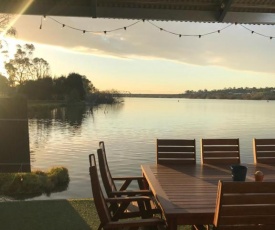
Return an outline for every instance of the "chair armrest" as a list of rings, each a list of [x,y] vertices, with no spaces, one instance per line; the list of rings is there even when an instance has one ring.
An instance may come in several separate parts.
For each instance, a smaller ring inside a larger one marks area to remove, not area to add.
[[[150,201],[151,199],[150,197],[144,196],[137,196],[139,197],[134,196],[132,197],[123,197],[109,198],[105,198],[106,202],[113,203],[131,202],[144,201]]]
[[[151,196],[153,195],[152,191],[148,190],[130,190],[132,191],[128,190],[129,191],[125,190],[123,191],[116,191],[110,192],[109,196],[110,195],[117,196],[133,196],[140,195],[147,196]]]
[[[128,177],[112,177],[113,180],[141,180],[146,179],[144,177],[140,176],[130,176]]]
[[[124,181],[122,185],[118,190],[122,191],[123,190],[127,190],[128,186],[134,181],[138,182],[139,188],[140,189],[142,190],[147,188],[148,189],[146,178],[141,176],[130,176],[128,177],[112,177],[113,181]]]

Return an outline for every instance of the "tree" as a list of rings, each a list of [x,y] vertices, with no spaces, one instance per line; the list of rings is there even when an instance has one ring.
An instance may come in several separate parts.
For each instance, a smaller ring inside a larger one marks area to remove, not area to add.
[[[9,88],[9,83],[7,78],[1,74],[0,75],[0,95],[4,96],[8,94],[10,87]]]
[[[75,73],[70,73],[67,78],[66,81],[67,95],[69,100],[72,101],[84,100],[86,95],[85,89],[84,88],[82,78],[83,80],[83,76],[79,74]]]
[[[10,19],[12,17],[8,14],[0,14],[0,33],[3,34],[11,35],[15,36],[16,35],[16,31],[14,27],[9,26]],[[3,47],[3,40],[0,40],[0,49],[4,48]]]
[[[64,100],[66,91],[65,83],[66,81],[66,77],[64,76],[62,76],[58,78],[54,78],[53,81],[53,98],[56,100]]]
[[[51,100],[53,96],[53,82],[52,78],[48,77],[46,78],[45,78],[34,80],[28,80],[21,85],[18,86],[18,91],[20,94],[24,94],[28,99],[37,100]]]
[[[11,85],[13,86],[17,85],[21,85],[28,80],[34,80],[43,78],[48,77],[49,72],[50,68],[49,63],[42,58],[37,58],[37,57],[33,59],[32,56],[35,49],[34,45],[32,44],[25,44],[24,46],[18,45],[17,46],[17,50],[15,56],[14,54],[14,59],[10,59],[9,61],[5,63],[5,68],[9,76],[9,80]]]
[[[35,79],[39,79],[43,78],[48,77],[50,68],[48,62],[42,58],[34,58],[33,61],[33,71],[34,77]]]
[[[8,55],[7,47],[8,49],[8,43],[1,37],[5,37],[6,35],[15,36],[16,34],[16,30],[12,27],[9,24],[11,16],[7,14],[0,14],[0,32],[1,36],[0,41],[0,55],[2,56],[2,54],[4,58],[6,58],[8,57],[7,53]],[[1,58],[0,56],[0,60],[4,62],[2,57]]]
[[[97,92],[97,90],[90,80],[89,79],[88,80],[86,76],[82,76],[83,88],[84,86],[85,94],[87,95],[91,93],[94,93],[96,90]]]
[[[31,60],[33,52],[35,48],[32,44],[26,44],[22,47],[21,45],[17,45],[17,51],[15,55],[14,54],[14,59],[10,59],[9,62],[5,62],[5,68],[9,76],[9,79],[12,86],[14,86],[17,84],[21,85],[22,84],[27,80],[32,79],[30,78],[31,72],[31,64],[32,66]]]

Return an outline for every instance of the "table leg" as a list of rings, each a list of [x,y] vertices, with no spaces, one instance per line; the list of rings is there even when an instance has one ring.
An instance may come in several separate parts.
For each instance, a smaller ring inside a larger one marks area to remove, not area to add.
[[[142,182],[143,184],[142,185],[143,189],[147,190],[151,189],[149,187],[149,185],[144,175],[144,174],[141,175],[145,178],[144,179]]]

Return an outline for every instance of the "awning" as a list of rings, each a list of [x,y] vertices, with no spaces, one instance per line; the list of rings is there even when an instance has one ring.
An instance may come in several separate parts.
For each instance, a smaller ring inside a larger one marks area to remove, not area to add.
[[[249,24],[275,24],[275,0],[0,0],[0,13],[36,15],[66,16],[77,17],[109,18],[124,19],[147,19],[154,20],[177,21],[208,22],[248,23]]]

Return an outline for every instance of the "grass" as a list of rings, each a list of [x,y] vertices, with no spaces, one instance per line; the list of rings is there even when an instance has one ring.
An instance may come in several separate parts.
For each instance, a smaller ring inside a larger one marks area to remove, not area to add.
[[[53,200],[31,201],[18,201],[0,202],[0,229],[7,230],[78,230],[96,230],[100,224],[93,200],[91,199],[79,199],[77,200]],[[187,230],[192,229],[188,226],[179,229]]]
[[[89,199],[81,200],[59,200],[27,201],[0,202],[0,229],[11,230],[80,230],[97,229],[99,222],[96,210],[95,209],[93,201]]]

